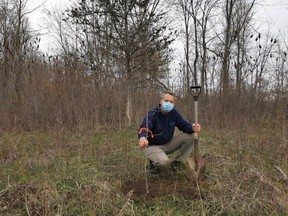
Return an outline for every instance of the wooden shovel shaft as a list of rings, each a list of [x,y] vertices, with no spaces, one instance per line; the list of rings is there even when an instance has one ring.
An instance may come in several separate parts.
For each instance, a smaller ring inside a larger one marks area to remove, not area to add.
[[[194,102],[194,123],[198,123],[198,102],[196,99]]]
[[[199,142],[198,137],[198,133],[194,133],[194,158],[197,163],[197,159],[199,156],[199,151],[198,144]],[[194,120],[195,124],[198,123],[198,102],[196,99],[194,102]]]
[[[196,167],[195,165],[196,172],[197,170],[198,165],[197,160],[199,157],[199,153],[198,142],[199,144],[198,139],[194,139],[194,158]]]

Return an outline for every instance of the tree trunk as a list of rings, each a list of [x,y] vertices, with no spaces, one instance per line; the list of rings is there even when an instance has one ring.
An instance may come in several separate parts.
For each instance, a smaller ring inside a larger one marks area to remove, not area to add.
[[[232,22],[233,14],[233,8],[235,4],[236,1],[234,0],[226,0],[225,10],[226,26],[225,32],[224,47],[223,59],[222,70],[222,89],[223,97],[226,97],[229,91],[229,59],[231,43]]]

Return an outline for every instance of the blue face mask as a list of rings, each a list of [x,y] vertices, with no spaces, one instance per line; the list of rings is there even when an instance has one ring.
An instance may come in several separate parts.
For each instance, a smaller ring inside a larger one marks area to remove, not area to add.
[[[171,111],[174,107],[174,104],[170,102],[165,102],[165,100],[162,104],[162,109],[167,113]]]

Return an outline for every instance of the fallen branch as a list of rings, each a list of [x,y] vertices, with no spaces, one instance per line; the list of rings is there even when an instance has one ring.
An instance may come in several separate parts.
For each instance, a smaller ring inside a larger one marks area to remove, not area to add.
[[[276,192],[281,193],[281,190],[275,186],[266,178],[265,177],[263,174],[259,173],[256,169],[250,168],[248,171],[251,173],[256,174],[254,175],[258,176],[259,180],[263,183],[271,186]]]
[[[127,200],[125,204],[121,210],[120,211],[118,215],[119,216],[121,216],[125,213],[123,213],[127,206],[131,206],[133,211],[133,200],[131,200],[131,196],[133,195],[134,189],[130,191],[129,191],[127,195]]]
[[[288,184],[288,177],[284,171],[278,166],[274,166],[275,169],[281,174],[282,174],[283,178],[282,181],[286,184]]]

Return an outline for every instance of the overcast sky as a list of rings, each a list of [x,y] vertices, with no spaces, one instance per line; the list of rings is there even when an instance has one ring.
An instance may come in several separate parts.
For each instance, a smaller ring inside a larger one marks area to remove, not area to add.
[[[265,23],[265,25],[261,25],[263,29],[273,26],[273,30],[276,34],[280,33],[284,34],[288,33],[288,27],[287,23],[288,19],[288,0],[262,0],[261,5],[257,5],[256,15],[256,19],[258,19],[259,23]],[[51,41],[47,43],[49,37],[47,34],[47,29],[45,30],[44,26],[45,15],[44,11],[48,9],[51,10],[54,8],[65,8],[77,0],[28,0],[27,5],[27,9],[30,10],[44,3],[41,7],[29,14],[29,19],[33,29],[39,30],[43,34],[41,38],[42,38],[40,46],[41,50],[46,50],[45,51],[49,52],[49,47],[47,44],[51,43]]]
[[[259,19],[260,23],[266,23],[267,25],[271,24],[274,26],[274,30],[285,30],[287,27],[288,13],[288,1],[286,0],[263,0],[262,4],[258,6],[256,6],[260,9],[256,11],[258,19]]]

